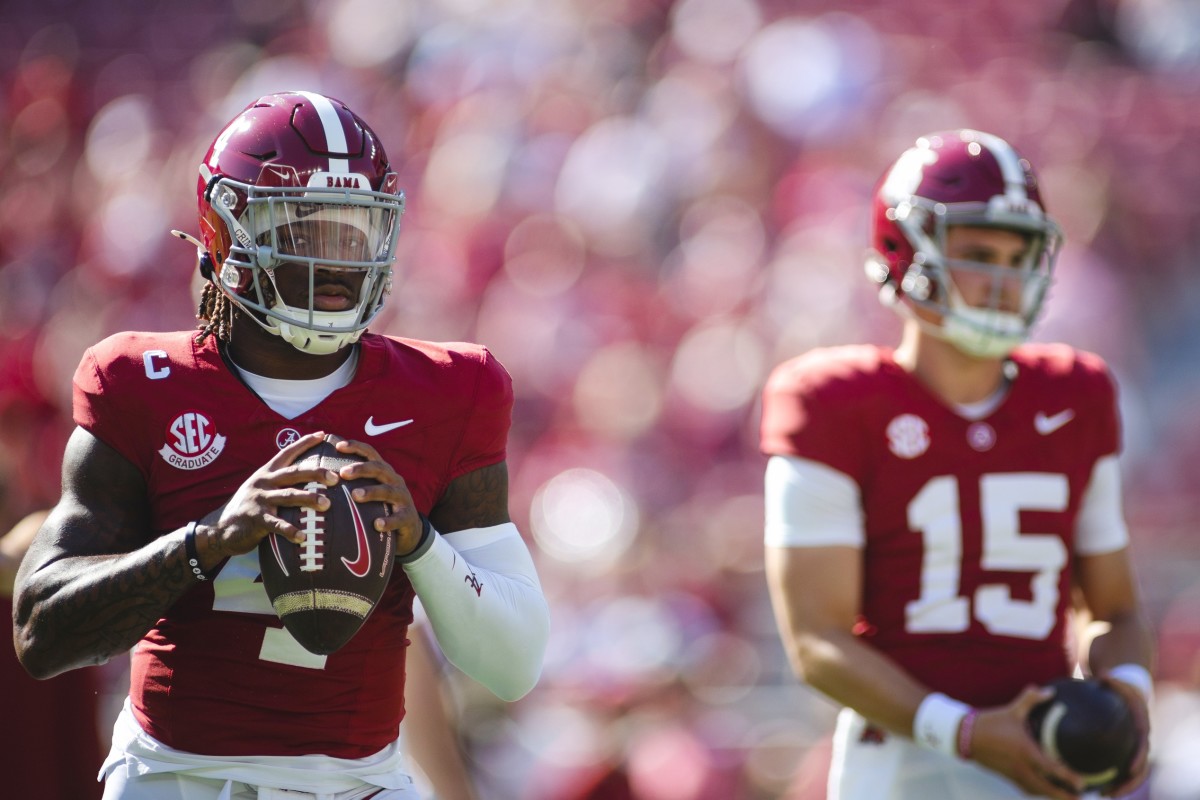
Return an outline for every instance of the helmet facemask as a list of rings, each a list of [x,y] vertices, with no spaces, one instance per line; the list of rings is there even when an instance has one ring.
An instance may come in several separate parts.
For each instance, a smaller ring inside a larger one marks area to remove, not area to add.
[[[404,195],[347,188],[257,186],[223,177],[213,181],[208,190],[210,204],[230,233],[230,248],[215,282],[224,293],[267,331],[280,336],[305,354],[328,354],[356,341],[381,309],[390,287],[400,218],[404,209]],[[356,304],[346,310],[323,310],[317,307],[318,271],[363,273]],[[307,275],[307,307],[286,304],[276,281],[277,269],[306,269]],[[234,212],[238,207],[245,210],[236,218]]]
[[[939,322],[934,322],[908,309],[908,314],[930,333],[948,341],[971,356],[1001,359],[1027,338],[1041,311],[1063,237],[1058,227],[1027,199],[1018,207],[999,194],[986,203],[938,204],[916,196],[894,208],[894,221],[913,248],[914,256],[899,285],[900,292],[913,306],[931,312]],[[994,228],[1020,233],[1027,241],[1024,257],[1018,265],[998,264],[949,258],[946,254],[949,229],[954,226]],[[968,303],[955,279],[956,274],[973,281],[986,280],[990,287],[983,304]],[[1006,302],[1005,285],[1017,281],[1020,285],[1016,309]]]

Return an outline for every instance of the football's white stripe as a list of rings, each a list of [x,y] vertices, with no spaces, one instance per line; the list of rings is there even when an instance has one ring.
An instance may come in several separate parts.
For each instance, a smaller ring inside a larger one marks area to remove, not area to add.
[[[334,106],[330,100],[322,95],[301,90],[299,93],[310,101],[321,119],[326,139],[327,151],[345,153],[348,149],[346,137],[340,118]],[[340,158],[330,158],[329,165],[329,173],[349,173],[348,159]]]

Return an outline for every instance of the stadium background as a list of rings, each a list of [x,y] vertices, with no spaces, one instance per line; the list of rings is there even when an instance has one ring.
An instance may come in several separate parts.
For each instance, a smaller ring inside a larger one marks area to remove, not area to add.
[[[448,677],[483,797],[568,800],[618,768],[645,800],[817,798],[833,709],[791,679],[773,628],[761,570],[761,458],[756,451],[757,390],[772,364],[817,344],[891,340],[899,328],[861,275],[872,181],[916,135],[945,127],[974,126],[1008,137],[1038,164],[1052,213],[1065,225],[1068,241],[1038,339],[1062,339],[1104,355],[1120,378],[1126,423],[1126,498],[1144,594],[1160,638],[1155,799],[1200,798],[1200,544],[1200,281],[1200,14],[1191,0],[843,0],[431,0],[418,4],[378,0],[169,3],[2,2],[0,16],[0,528],[54,499],[69,416],[69,379],[84,347],[118,329],[177,329],[191,324],[196,294],[193,253],[166,231],[194,229],[196,165],[220,126],[260,93],[307,87],[345,100],[381,134],[410,198],[400,241],[398,289],[376,330],[421,338],[486,342],[513,373],[517,397],[509,458],[514,518],[533,541],[554,615],[554,637],[542,685],[521,703],[503,707],[456,675]],[[124,688],[120,663],[101,669],[101,737]]]

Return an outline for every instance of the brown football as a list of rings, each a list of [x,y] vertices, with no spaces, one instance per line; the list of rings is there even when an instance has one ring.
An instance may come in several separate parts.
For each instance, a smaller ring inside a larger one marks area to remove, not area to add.
[[[340,482],[331,487],[311,483],[307,488],[318,489],[329,497],[330,507],[323,512],[310,508],[280,507],[279,516],[304,531],[305,541],[298,545],[272,533],[259,543],[259,561],[264,587],[277,614],[290,634],[308,651],[326,656],[344,646],[364,624],[385,590],[392,572],[394,559],[394,534],[375,530],[375,520],[390,514],[390,507],[382,502],[354,502],[350,492],[359,486],[372,485],[373,481],[363,479]],[[337,451],[334,444],[340,437],[328,436],[296,460],[296,464],[315,465],[336,471],[350,464],[364,461],[362,457]]]

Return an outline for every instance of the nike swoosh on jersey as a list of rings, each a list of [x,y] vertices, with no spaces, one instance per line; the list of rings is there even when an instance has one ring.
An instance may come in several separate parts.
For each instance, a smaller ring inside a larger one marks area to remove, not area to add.
[[[1048,415],[1043,412],[1038,412],[1035,416],[1034,422],[1035,428],[1039,434],[1046,435],[1052,433],[1065,425],[1073,419],[1075,415],[1074,409],[1066,409],[1053,415]]]
[[[349,489],[343,483],[342,488],[345,493],[349,506],[355,530],[358,554],[353,562],[344,557],[340,559],[347,569],[355,576],[361,578],[366,576],[370,569],[371,557],[365,526],[359,513],[357,505],[352,497]]]
[[[366,422],[364,426],[365,433],[369,436],[376,436],[394,430],[412,423],[415,420],[411,419],[385,424],[375,424],[372,416]]]

